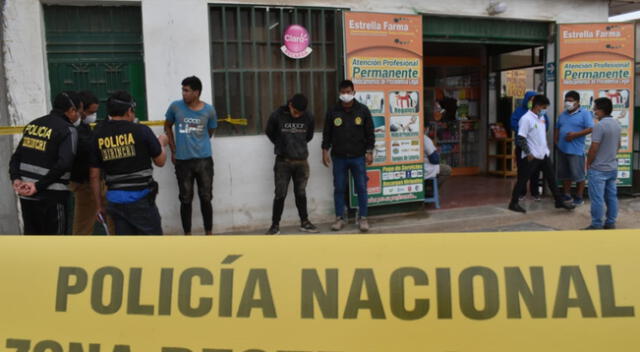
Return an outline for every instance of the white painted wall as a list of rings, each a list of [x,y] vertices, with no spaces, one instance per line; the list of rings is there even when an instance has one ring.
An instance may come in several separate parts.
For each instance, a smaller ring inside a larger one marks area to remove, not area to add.
[[[211,85],[207,3],[239,3],[272,5],[337,7],[363,11],[406,13],[422,13],[463,16],[485,16],[489,0],[448,0],[444,6],[442,2],[411,0],[396,2],[385,0],[331,0],[315,1],[293,0],[268,1],[148,0],[127,1],[91,0],[51,0],[46,3],[73,5],[115,5],[123,3],[141,4],[142,12],[148,109],[150,120],[161,120],[169,103],[180,98],[180,81],[185,77],[194,74],[202,79],[204,88],[203,99],[211,102]],[[214,232],[222,232],[266,228],[270,223],[273,188],[273,159],[272,146],[265,136],[213,138],[213,146],[215,163],[214,196]],[[19,125],[46,113],[49,105],[48,81],[41,5],[39,0],[7,0],[5,29],[6,49],[4,55],[7,78],[10,117],[13,124]],[[548,0],[507,0],[508,11],[496,17],[564,22],[606,21],[608,13],[606,0],[574,0],[570,1]],[[321,135],[317,133],[310,145],[311,155],[310,159],[311,177],[307,190],[311,221],[326,221],[333,217],[332,177],[329,170],[320,164],[320,147]],[[166,233],[181,233],[176,181],[171,163],[156,171],[154,176],[162,186],[158,201]],[[282,224],[292,224],[298,221],[292,194],[287,200]],[[194,201],[194,232],[201,228],[198,202]]]

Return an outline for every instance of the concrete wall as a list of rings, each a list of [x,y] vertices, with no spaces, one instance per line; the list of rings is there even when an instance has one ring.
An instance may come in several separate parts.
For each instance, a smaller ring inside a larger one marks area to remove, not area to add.
[[[204,86],[203,99],[211,103],[211,84],[207,5],[213,1],[199,0],[76,1],[57,0],[45,2],[49,4],[80,5],[98,5],[141,4],[142,12],[145,57],[147,98],[150,120],[162,120],[165,109],[171,101],[180,98],[180,80],[186,76],[194,74],[202,78]],[[213,144],[215,163],[214,200],[214,232],[261,228],[267,228],[270,222],[273,187],[273,161],[272,146],[264,135],[241,137],[214,137]],[[8,91],[8,107],[10,123],[19,125],[48,112],[48,80],[41,4],[39,0],[12,0],[7,2],[4,14],[7,19],[5,30],[6,48],[4,54]],[[490,1],[464,0],[449,0],[444,7],[442,2],[411,0],[396,2],[386,0],[260,1],[214,1],[217,3],[236,3],[272,5],[337,7],[363,11],[406,13],[453,14],[457,16],[486,16],[486,7]],[[569,22],[607,21],[607,1],[597,0],[551,1],[507,0],[508,11],[496,17],[530,20]],[[331,219],[333,212],[331,174],[320,162],[320,135],[318,132],[310,146],[311,178],[307,189],[311,221],[325,221]],[[180,224],[176,182],[171,163],[154,173],[162,187],[158,202],[163,219],[163,227],[167,233],[180,233]],[[286,203],[283,225],[297,222],[297,213],[291,196]],[[194,202],[194,232],[202,228],[198,207]],[[5,196],[11,193],[9,188],[0,190]]]
[[[0,164],[0,175],[5,176],[0,178],[0,189],[5,190],[10,190],[2,197],[4,201],[0,203],[0,234],[16,234],[20,231],[17,220],[17,199],[11,190],[11,182],[8,176],[8,160],[10,159],[12,150],[14,145],[12,136],[0,136],[0,160],[6,161]],[[5,126],[10,125],[7,98],[7,88],[4,69],[4,55],[0,55],[0,126]],[[3,13],[0,11],[0,54],[5,49],[4,34],[5,23]],[[0,0],[0,10],[4,8],[6,4],[6,0]]]

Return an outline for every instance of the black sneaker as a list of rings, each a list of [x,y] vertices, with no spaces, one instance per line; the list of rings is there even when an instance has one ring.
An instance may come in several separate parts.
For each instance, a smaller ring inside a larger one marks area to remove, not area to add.
[[[604,224],[603,229],[616,229],[616,225],[614,224]]]
[[[588,227],[581,229],[584,230],[600,230],[603,228],[599,228],[592,225],[589,225]]]
[[[556,202],[555,207],[556,208],[563,208],[567,210],[571,210],[575,209],[576,206],[572,203],[562,202]]]
[[[526,213],[526,210],[523,208],[517,203],[510,203],[508,209],[512,211],[517,212]]]
[[[302,220],[300,227],[300,231],[312,233],[317,233],[319,232],[318,228],[314,225],[308,220],[304,220],[303,222]]]
[[[279,226],[278,224],[272,224],[268,231],[264,234],[269,235],[276,235],[280,233]]]

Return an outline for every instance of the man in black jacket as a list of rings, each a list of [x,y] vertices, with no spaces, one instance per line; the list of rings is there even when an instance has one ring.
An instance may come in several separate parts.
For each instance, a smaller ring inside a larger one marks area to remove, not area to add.
[[[80,118],[79,113],[82,109],[82,103],[79,97],[75,92],[68,91],[59,93],[53,100],[53,109],[50,114],[39,118],[28,124],[23,131],[23,137],[10,160],[10,176],[14,189],[19,196],[21,204],[25,235],[61,235],[67,232],[66,210],[69,194],[69,179],[77,148],[77,132],[73,124]]]
[[[309,176],[308,153],[307,143],[313,138],[314,128],[314,120],[312,115],[306,111],[308,103],[307,98],[301,94],[296,94],[289,100],[288,104],[279,108],[271,115],[266,128],[266,134],[273,144],[276,157],[274,169],[275,183],[275,194],[273,203],[272,224],[266,234],[279,234],[279,226],[290,179],[293,179],[295,200],[301,222],[300,230],[306,232],[318,232],[317,228],[308,219],[306,192],[306,187]]]
[[[375,142],[375,138],[372,118],[369,109],[364,105],[355,100],[355,91],[353,83],[349,80],[341,81],[339,86],[340,102],[333,108],[328,111],[326,116],[323,134],[322,149],[323,164],[327,167],[333,161],[334,191],[334,196],[336,220],[331,229],[337,231],[343,228],[345,224],[343,217],[345,206],[345,194],[347,190],[347,172],[351,171],[358,197],[359,209],[359,225],[360,231],[365,232],[369,230],[369,225],[367,219],[367,210],[368,204],[366,166],[373,162],[373,149]]]

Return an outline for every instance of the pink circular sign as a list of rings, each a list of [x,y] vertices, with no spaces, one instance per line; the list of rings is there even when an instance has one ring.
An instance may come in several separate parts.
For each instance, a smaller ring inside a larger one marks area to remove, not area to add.
[[[283,39],[284,41],[284,46],[280,49],[289,57],[298,59],[303,58],[309,55],[313,51],[309,47],[309,34],[305,27],[295,24],[286,28]]]

